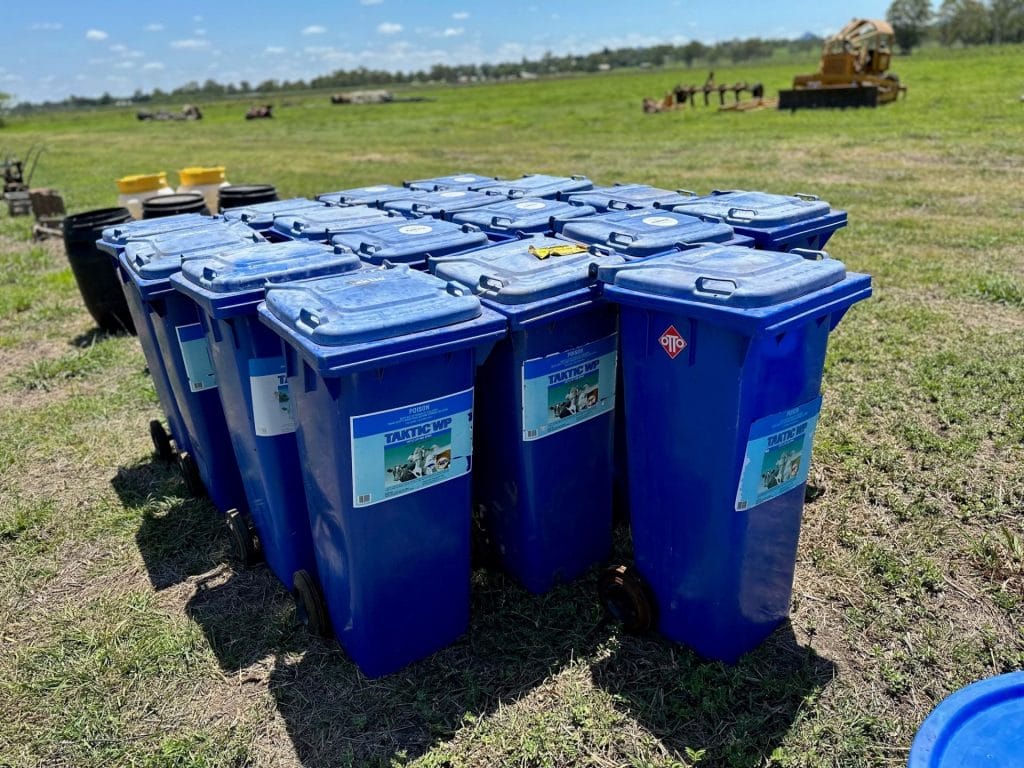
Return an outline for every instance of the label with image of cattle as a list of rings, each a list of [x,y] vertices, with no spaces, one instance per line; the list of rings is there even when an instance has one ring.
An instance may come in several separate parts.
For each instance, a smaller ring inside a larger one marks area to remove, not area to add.
[[[365,507],[424,489],[470,473],[472,457],[472,421],[473,389],[469,389],[455,394],[394,409],[350,417],[353,484],[353,506]]]
[[[617,335],[613,334],[601,339],[564,351],[525,361],[522,367],[523,409],[523,440],[529,441],[543,438],[608,412],[614,408],[617,358]]]

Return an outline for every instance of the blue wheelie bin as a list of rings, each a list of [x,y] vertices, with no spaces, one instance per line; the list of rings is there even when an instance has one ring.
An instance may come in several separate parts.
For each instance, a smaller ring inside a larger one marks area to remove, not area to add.
[[[458,173],[449,175],[423,179],[405,181],[404,185],[412,190],[430,191],[455,190],[467,190],[474,185],[485,184],[495,181],[501,181],[497,176],[485,176],[473,173]]]
[[[119,257],[119,273],[132,314],[145,318],[152,333],[151,338],[139,337],[144,345],[150,344],[162,362],[172,398],[180,415],[189,450],[180,452],[178,459],[188,491],[197,496],[206,492],[219,510],[225,513],[234,507],[245,514],[247,506],[218,394],[216,377],[196,306],[189,299],[173,290],[169,277],[180,270],[183,257],[203,252],[266,243],[261,236],[243,225],[222,223],[217,227],[204,226],[196,230],[180,230],[128,243]]]
[[[471,185],[470,189],[477,191],[485,191],[511,197],[536,197],[563,200],[570,194],[590,189],[594,186],[589,179],[583,176],[556,176],[541,174],[527,174],[518,179],[504,180],[497,180]]]
[[[363,261],[379,267],[386,262],[394,264],[407,264],[424,272],[427,268],[428,256],[440,256],[485,246],[490,242],[486,234],[472,226],[431,219],[406,220],[402,219],[342,233],[332,238],[332,243],[353,250]]]
[[[788,614],[809,461],[821,402],[820,387],[828,337],[851,305],[870,296],[870,276],[847,272],[843,264],[819,252],[773,253],[740,247],[708,246],[600,270],[606,299],[619,304],[629,463],[631,522],[636,567],[610,569],[601,581],[602,599],[611,612],[637,632],[653,625],[666,637],[691,647],[702,656],[731,663],[760,643]]]
[[[617,183],[611,186],[598,187],[586,192],[576,193],[569,196],[569,201],[579,204],[592,206],[599,211],[662,208],[667,208],[687,202],[689,196],[678,191],[666,190],[643,184],[625,184]]]
[[[291,591],[297,572],[305,572],[297,578],[315,579],[317,574],[294,423],[281,339],[258,319],[257,309],[267,286],[348,272],[362,268],[362,262],[352,253],[339,254],[330,246],[306,241],[277,243],[216,252],[184,260],[181,272],[171,276],[171,284],[197,304],[215,369],[221,402],[249,505],[251,521],[238,514],[229,514],[228,523],[240,560],[247,565],[254,563],[261,552],[273,573]]]
[[[324,243],[330,242],[331,238],[340,233],[391,220],[406,220],[398,214],[386,212],[379,209],[366,206],[354,206],[342,207],[322,205],[318,208],[295,213],[282,214],[276,217],[270,229],[265,232],[276,241],[299,240],[316,241]]]
[[[532,593],[543,593],[558,583],[573,580],[610,555],[612,535],[612,469],[617,347],[616,308],[600,299],[594,264],[624,264],[619,254],[595,258],[585,248],[537,234],[464,254],[430,259],[430,269],[437,277],[458,283],[479,296],[484,305],[508,318],[510,336],[499,342],[479,372],[476,392],[474,497],[489,555]]]
[[[494,236],[506,236],[518,233],[531,234],[548,234],[566,221],[591,215],[597,211],[591,206],[574,204],[569,202],[539,198],[526,199],[499,199],[483,206],[458,212],[451,216],[452,222],[476,226],[489,235]]]
[[[639,259],[661,254],[698,243],[715,243],[739,245],[752,245],[752,239],[736,235],[732,227],[713,217],[700,217],[659,210],[634,209],[604,213],[576,220],[569,220],[556,225],[558,233],[567,239],[604,247],[621,253],[629,259]]]
[[[305,198],[294,198],[286,200],[281,200],[258,204],[227,209],[221,214],[226,221],[233,222],[240,222],[259,232],[264,233],[270,230],[277,216],[314,211],[326,207],[325,203]]]
[[[476,208],[504,198],[500,196],[481,192],[475,192],[458,189],[431,191],[410,191],[409,196],[382,203],[382,208],[400,213],[410,218],[421,217],[432,217],[450,221],[455,213]]]
[[[289,389],[294,402],[298,442],[318,568],[329,621],[346,652],[365,674],[374,678],[394,671],[453,642],[466,630],[469,608],[473,386],[476,367],[505,332],[505,319],[483,307],[474,295],[402,264],[396,266],[269,288],[259,317],[284,339]],[[297,596],[308,612],[320,610],[321,599],[296,582]]]
[[[384,202],[409,196],[410,189],[406,187],[383,184],[346,189],[318,195],[316,199],[326,204],[338,206],[366,205],[373,207],[380,207]]]
[[[707,196],[693,197],[671,208],[675,211],[692,215],[716,216],[734,228],[737,233],[753,238],[756,248],[768,250],[787,251],[795,248],[810,249],[822,249],[835,231],[847,225],[847,215],[845,211],[831,209],[828,203],[813,195],[783,195],[740,190],[716,191]]]

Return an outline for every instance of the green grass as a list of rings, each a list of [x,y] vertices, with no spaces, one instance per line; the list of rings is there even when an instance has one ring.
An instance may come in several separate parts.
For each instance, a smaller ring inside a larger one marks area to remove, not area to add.
[[[159,411],[136,339],[97,334],[59,247],[31,245],[26,219],[0,221],[0,765],[149,766],[491,766],[900,766],[919,723],[942,697],[973,680],[1024,666],[1024,255],[1019,187],[1024,165],[1023,78],[1024,48],[926,49],[894,65],[910,90],[906,101],[875,111],[721,114],[710,109],[641,116],[640,98],[703,79],[704,71],[616,72],[587,78],[417,90],[432,102],[334,108],[323,95],[279,96],[271,121],[245,122],[239,101],[208,105],[200,123],[143,124],[127,109],[12,118],[2,132],[5,145],[47,144],[34,183],[61,189],[72,211],[114,204],[120,174],[224,163],[234,182],[273,182],[284,197],[464,170],[510,175],[526,172],[584,173],[602,183],[631,180],[699,191],[732,187],[816,193],[849,212],[850,224],[828,244],[831,254],[875,277],[875,297],[850,311],[831,339],[812,474],[827,493],[806,508],[790,622],[735,667],[707,663],[662,640],[626,636],[604,619],[594,597],[594,576],[534,598],[494,574],[474,573],[471,631],[455,645],[387,679],[367,682],[335,646],[315,640],[294,624],[288,597],[265,569],[239,570],[227,560],[228,539],[208,502],[188,500],[177,472],[152,460],[146,425]],[[719,81],[762,80],[771,92],[814,63],[716,69]],[[624,530],[617,556],[629,554]]]

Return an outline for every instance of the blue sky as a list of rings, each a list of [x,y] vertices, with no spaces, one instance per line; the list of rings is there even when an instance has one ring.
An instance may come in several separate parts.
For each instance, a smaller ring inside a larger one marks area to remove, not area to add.
[[[4,11],[4,54],[0,61],[0,90],[26,101],[59,99],[71,94],[95,97],[106,91],[118,96],[158,87],[168,90],[191,80],[230,82],[307,78],[342,68],[421,69],[438,62],[468,63],[540,57],[545,51],[580,54],[601,48],[699,40],[709,42],[737,37],[794,37],[809,31],[820,35],[836,30],[852,16],[882,17],[889,1],[866,0],[855,6],[835,0],[780,4],[746,0],[642,0],[638,2],[595,0],[523,0],[512,4],[474,0],[336,0],[328,2],[250,0],[246,2],[169,3],[149,2],[82,2],[78,0],[49,0],[40,3],[8,2]]]

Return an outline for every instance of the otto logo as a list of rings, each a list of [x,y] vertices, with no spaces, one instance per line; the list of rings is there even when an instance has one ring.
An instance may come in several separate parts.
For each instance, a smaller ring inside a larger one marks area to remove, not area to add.
[[[678,221],[670,217],[662,216],[650,216],[642,219],[643,223],[649,226],[662,227],[670,227],[678,224]]]
[[[527,201],[516,204],[515,207],[520,210],[537,210],[542,209],[546,206],[543,202],[535,201]]]
[[[684,350],[687,345],[685,340],[674,326],[670,326],[659,339],[659,343],[668,356],[673,360]]]
[[[414,235],[426,234],[432,231],[431,227],[423,225],[407,225],[399,228],[398,231],[403,234]]]
[[[464,183],[473,182],[477,180],[475,176],[462,175],[464,176],[459,176],[453,177],[453,181],[460,183]]]

